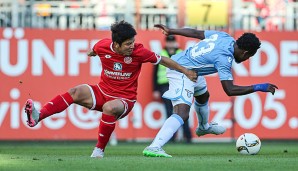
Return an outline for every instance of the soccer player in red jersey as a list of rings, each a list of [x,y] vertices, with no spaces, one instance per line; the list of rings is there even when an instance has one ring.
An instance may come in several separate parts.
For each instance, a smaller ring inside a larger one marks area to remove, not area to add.
[[[112,39],[102,39],[95,44],[91,52],[88,53],[88,56],[99,56],[102,64],[102,70],[100,82],[94,85],[82,84],[70,89],[68,92],[57,96],[43,106],[40,111],[36,110],[33,103],[33,100],[28,99],[25,106],[25,110],[28,120],[27,122],[30,127],[34,127],[39,122],[45,118],[57,113],[64,111],[67,107],[74,103],[92,110],[102,111],[102,117],[100,121],[98,132],[98,141],[91,155],[93,157],[102,158],[104,155],[104,151],[111,135],[115,128],[116,121],[126,116],[132,109],[136,100],[138,82],[137,82],[141,69],[143,63],[149,62],[155,64],[161,64],[169,68],[174,69],[183,73],[189,78],[195,82],[197,78],[196,72],[187,69],[179,65],[169,58],[160,56],[143,47],[143,45],[135,42],[135,38],[136,32],[132,25],[124,21],[114,23],[111,27],[112,35]]]

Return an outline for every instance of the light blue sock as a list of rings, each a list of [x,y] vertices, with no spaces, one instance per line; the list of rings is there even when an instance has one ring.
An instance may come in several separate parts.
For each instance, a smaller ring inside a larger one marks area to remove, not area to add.
[[[177,130],[181,127],[184,123],[183,119],[178,115],[176,114],[172,114],[165,122],[162,127],[158,133],[150,146],[151,147],[161,147],[169,141]]]
[[[200,129],[204,129],[205,130],[209,128],[209,122],[208,124],[209,119],[209,115],[210,113],[209,109],[208,100],[206,103],[202,104],[199,104],[196,100],[195,103],[194,107],[197,114],[199,123],[199,127]]]

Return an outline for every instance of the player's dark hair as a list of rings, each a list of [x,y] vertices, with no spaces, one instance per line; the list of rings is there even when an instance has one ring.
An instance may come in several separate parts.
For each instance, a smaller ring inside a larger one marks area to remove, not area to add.
[[[260,47],[261,43],[257,36],[256,35],[252,33],[244,33],[243,35],[236,40],[236,43],[240,50],[241,49],[247,51],[248,51],[249,54],[253,56],[257,51]]]
[[[126,23],[123,19],[122,21],[113,23],[111,26],[112,36],[112,41],[115,42],[116,42],[121,46],[123,42],[134,37],[137,34],[135,29],[134,29],[132,25],[127,22]]]

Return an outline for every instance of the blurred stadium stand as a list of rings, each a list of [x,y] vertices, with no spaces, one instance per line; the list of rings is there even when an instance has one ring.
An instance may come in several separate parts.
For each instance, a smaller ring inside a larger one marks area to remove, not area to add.
[[[185,6],[188,1],[196,1],[194,0],[126,0],[117,1],[107,0],[52,0],[0,0],[0,27],[20,27],[41,28],[64,29],[109,29],[109,27],[114,21],[125,20],[131,23],[138,29],[152,29],[155,23],[161,23],[171,27],[181,27],[185,26],[192,27],[196,27],[202,29],[224,29],[228,28],[232,29],[253,30],[298,30],[298,2],[291,0],[259,0],[225,0],[233,8],[229,9],[228,24],[220,26],[204,25],[190,25],[186,24]],[[259,4],[264,2],[266,9]]]
[[[53,1],[27,0],[0,0],[0,27],[24,27],[43,28],[74,29],[107,29],[115,20],[125,20],[133,24],[139,28],[144,29],[153,28],[154,23],[161,23],[176,27],[177,22],[177,6],[176,2],[166,3],[170,5],[163,6],[163,4],[157,5],[154,1],[140,0],[142,1],[128,0],[117,1],[101,0],[99,1],[95,0],[61,1],[57,0]],[[139,22],[135,22],[136,18],[138,18]]]
[[[258,30],[256,31],[265,30],[269,31],[280,30],[278,31],[286,30],[288,31],[297,30],[298,26],[298,3],[291,0],[244,0],[240,1],[234,0],[234,4],[232,20],[233,25],[234,29],[253,30]],[[262,18],[262,22],[258,23],[258,17]]]

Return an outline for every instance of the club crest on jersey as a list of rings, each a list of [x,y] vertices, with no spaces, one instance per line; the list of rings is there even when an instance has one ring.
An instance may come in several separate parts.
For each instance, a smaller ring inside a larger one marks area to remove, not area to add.
[[[187,92],[187,96],[190,98],[192,96],[193,92],[187,89],[184,90]]]
[[[118,71],[122,70],[122,64],[117,62],[115,62],[114,65],[114,70]]]
[[[111,58],[111,55],[105,55],[105,58]]]
[[[124,61],[126,64],[130,64],[132,61],[132,57],[126,57],[125,56]]]

